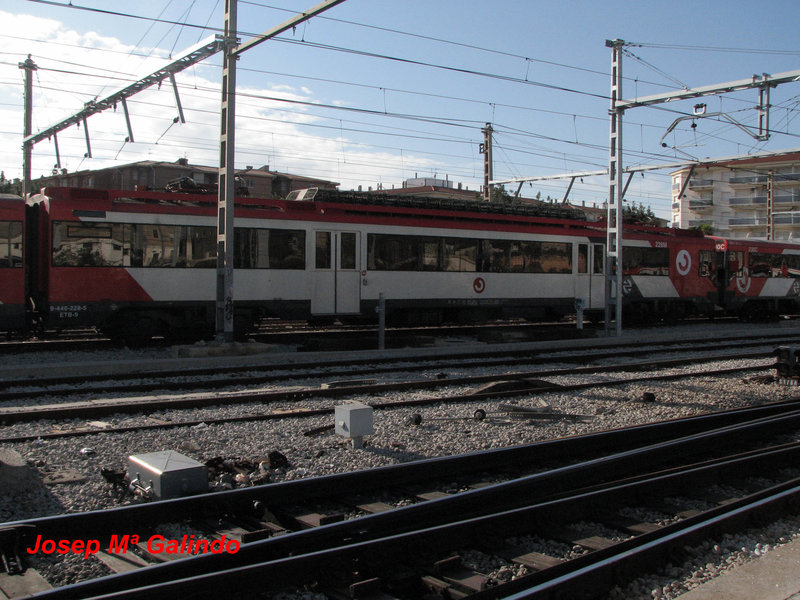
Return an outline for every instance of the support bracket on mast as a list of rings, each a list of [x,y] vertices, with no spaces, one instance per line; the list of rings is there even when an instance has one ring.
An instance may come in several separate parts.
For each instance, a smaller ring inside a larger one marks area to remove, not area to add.
[[[135,141],[134,139],[129,113],[126,101],[127,100],[123,97],[121,101],[126,122],[127,129],[128,133],[128,141],[132,143]]]
[[[186,123],[181,101],[176,81],[173,73],[169,73],[169,78],[173,88],[174,93],[180,121],[182,124]]]
[[[84,133],[86,144],[87,151],[85,157],[88,158],[92,158],[92,153],[91,149],[90,138],[88,130],[87,119],[84,117],[82,121],[83,125]]]

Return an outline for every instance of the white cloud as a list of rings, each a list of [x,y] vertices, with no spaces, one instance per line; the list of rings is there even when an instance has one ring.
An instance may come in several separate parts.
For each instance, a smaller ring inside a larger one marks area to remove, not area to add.
[[[21,142],[23,126],[22,73],[17,64],[30,53],[39,68],[34,75],[34,132],[48,127],[80,111],[87,101],[104,96],[163,65],[168,51],[158,48],[143,56],[118,38],[93,31],[78,31],[64,27],[59,21],[0,11],[0,38],[6,41],[0,67],[0,116],[4,125],[0,130],[0,167],[8,177],[21,177]],[[413,164],[416,171],[441,169],[434,161],[422,156],[399,158],[397,153],[352,144],[343,134],[342,120],[320,117],[320,109],[271,99],[317,103],[313,87],[266,81],[244,83],[244,72],[239,79],[237,106],[236,166],[269,164],[271,168],[343,182],[343,188],[375,186],[378,181],[400,182],[404,176],[403,162]],[[178,112],[170,80],[127,99],[135,143],[126,142],[127,129],[121,107],[88,118],[92,158],[83,156],[88,152],[82,127],[73,126],[57,134],[61,166],[71,171],[100,168],[148,159],[172,161],[184,157],[197,164],[215,165],[219,155],[220,68],[201,63],[176,75],[187,123],[172,123]],[[46,140],[33,147],[33,178],[50,173],[56,163],[55,144]],[[327,125],[330,129],[314,129],[308,125]]]

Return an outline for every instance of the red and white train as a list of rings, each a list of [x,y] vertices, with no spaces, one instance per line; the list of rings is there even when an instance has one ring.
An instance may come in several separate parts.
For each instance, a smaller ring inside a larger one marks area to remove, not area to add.
[[[587,315],[600,318],[604,310],[604,226],[566,213],[538,214],[524,206],[309,190],[284,200],[236,199],[234,280],[236,329],[243,332],[257,317],[310,318],[374,318],[380,294],[385,298],[390,323],[469,322],[512,317],[544,319],[575,312],[575,299],[582,299]],[[210,337],[213,333],[216,286],[216,197],[172,193],[62,188],[50,188],[24,202],[20,197],[0,197],[0,330],[17,330],[40,325],[51,327],[94,326],[114,339],[140,340],[158,334],[176,337]],[[798,312],[800,305],[800,245],[752,240],[724,240],[689,231],[629,225],[623,235],[623,318],[644,321],[724,311],[751,320]]]

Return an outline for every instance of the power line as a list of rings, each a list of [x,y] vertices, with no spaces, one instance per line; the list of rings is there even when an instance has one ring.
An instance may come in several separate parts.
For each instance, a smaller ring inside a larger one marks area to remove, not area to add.
[[[625,45],[640,47],[667,49],[698,51],[720,52],[733,53],[760,54],[785,55],[795,56],[800,55],[800,51],[792,50],[765,49],[753,48],[723,47],[700,45],[665,44],[655,43],[648,43],[630,42]]]

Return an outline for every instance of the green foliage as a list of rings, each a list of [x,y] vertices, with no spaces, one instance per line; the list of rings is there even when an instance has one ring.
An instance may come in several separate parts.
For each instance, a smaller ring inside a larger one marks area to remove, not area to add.
[[[6,179],[4,172],[0,171],[0,193],[13,194],[21,194],[21,183],[18,181],[16,182]]]
[[[700,231],[705,235],[714,235],[713,226],[709,224],[702,224],[689,229]]]
[[[657,217],[649,206],[645,206],[641,204],[630,203],[632,204],[623,207],[623,221],[627,223],[632,223],[649,225],[653,225],[657,223]]]

